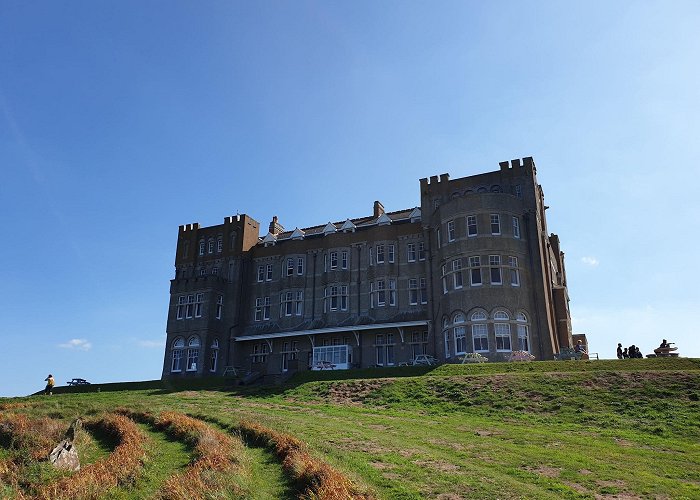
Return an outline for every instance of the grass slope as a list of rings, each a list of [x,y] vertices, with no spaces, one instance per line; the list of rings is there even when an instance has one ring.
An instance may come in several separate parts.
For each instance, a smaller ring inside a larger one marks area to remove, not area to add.
[[[123,406],[151,411],[176,411],[209,418],[234,427],[242,420],[254,421],[307,442],[310,452],[349,476],[357,484],[374,492],[380,498],[686,498],[700,498],[700,359],[647,359],[641,360],[573,362],[493,363],[478,365],[445,365],[435,368],[405,368],[301,374],[285,386],[265,389],[234,388],[224,379],[206,381],[207,390],[188,390],[185,383],[169,390],[156,384],[129,391],[67,394],[13,400],[15,413],[66,419]],[[248,448],[256,477],[272,472],[274,479],[270,489],[260,489],[256,498],[289,498],[292,492],[268,453]]]

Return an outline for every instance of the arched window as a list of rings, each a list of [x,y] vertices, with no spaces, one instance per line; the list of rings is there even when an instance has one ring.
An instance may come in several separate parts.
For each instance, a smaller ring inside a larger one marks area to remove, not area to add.
[[[502,189],[500,185],[492,185],[491,188],[491,192],[496,193],[501,193],[502,191]]]
[[[216,372],[218,361],[219,343],[219,339],[214,339],[211,345],[210,360],[210,372]]]
[[[464,325],[465,321],[465,317],[462,313],[458,313],[454,316],[454,320],[453,322],[455,326],[453,330],[455,343],[455,355],[465,354],[467,349],[466,344],[466,329]]]
[[[496,343],[496,349],[499,351],[512,351],[510,324],[508,322],[510,318],[508,312],[502,311],[496,311],[494,315],[494,328]]]
[[[203,239],[202,238],[199,242],[199,255],[201,256],[205,255],[205,240]]]
[[[525,351],[529,352],[529,329],[527,316],[521,312],[517,314],[516,319],[517,324],[516,324],[518,339],[518,346],[519,350]]]
[[[200,341],[199,336],[193,336],[188,339],[187,360],[186,371],[196,371],[197,369],[199,355]]]
[[[214,239],[212,238],[211,237],[208,241],[208,246],[207,250],[209,254],[215,253],[214,252]]]
[[[173,340],[172,346],[172,357],[171,372],[182,372],[182,362],[183,352],[185,345],[184,338],[178,337]]]
[[[484,351],[489,351],[488,338],[488,328],[486,323],[487,315],[482,311],[477,311],[471,314],[471,321],[474,322],[471,326],[474,349],[475,352]]]
[[[477,311],[472,314],[471,319],[473,321],[483,321],[487,319],[487,317],[485,313],[481,311]]]
[[[494,319],[498,321],[507,321],[510,319],[509,314],[503,311],[497,311],[494,315]]]

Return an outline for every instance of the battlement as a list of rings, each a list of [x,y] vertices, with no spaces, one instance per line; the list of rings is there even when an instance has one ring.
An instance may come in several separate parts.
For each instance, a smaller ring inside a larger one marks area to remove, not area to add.
[[[192,224],[180,225],[179,228],[179,232],[181,233],[191,231],[195,231],[199,229],[199,223],[190,223]]]
[[[435,175],[429,178],[421,178],[420,183],[421,189],[426,187],[430,185],[433,186],[440,184],[445,186],[449,181],[450,176],[449,173],[444,173],[439,176]]]
[[[522,167],[529,168],[536,172],[536,168],[532,157],[525,157],[521,159],[515,159],[508,161],[499,162],[499,164],[501,171],[506,171],[511,169],[524,168]]]

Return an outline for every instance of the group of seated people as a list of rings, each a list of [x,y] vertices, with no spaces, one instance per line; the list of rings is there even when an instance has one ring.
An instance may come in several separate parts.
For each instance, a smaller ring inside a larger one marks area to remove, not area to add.
[[[618,343],[617,351],[617,355],[618,359],[639,358],[644,358],[643,354],[641,352],[639,347],[634,345],[634,344],[627,348],[622,349],[622,344]]]
[[[644,357],[640,350],[640,348],[632,344],[629,348],[622,348],[622,344],[618,342],[617,351],[617,355],[618,359],[638,358],[642,358]],[[654,349],[656,354],[660,351],[664,351],[675,350],[675,348],[672,348],[670,343],[665,339],[663,339],[658,349]]]

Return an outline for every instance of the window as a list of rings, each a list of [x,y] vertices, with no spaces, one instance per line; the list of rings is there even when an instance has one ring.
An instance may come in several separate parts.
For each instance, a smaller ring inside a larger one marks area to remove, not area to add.
[[[393,244],[391,244],[387,246],[388,254],[388,262],[390,263],[394,263],[395,261],[395,248]]]
[[[206,276],[207,272],[206,274],[206,269],[205,267],[201,267],[199,272],[200,274],[200,276]]]
[[[442,265],[441,269],[442,273],[442,280],[443,294],[447,294],[448,293],[447,274],[447,270],[446,265]]]
[[[324,312],[329,311],[339,311],[337,310],[346,311],[348,308],[348,285],[331,285],[325,289],[324,293],[325,295],[324,308]]]
[[[407,246],[407,261],[410,262],[415,262],[417,254],[416,253],[416,247],[415,243],[409,243]]]
[[[420,283],[420,300],[421,304],[427,304],[427,289],[426,278],[420,278],[419,285]]]
[[[261,321],[270,319],[270,314],[271,304],[270,297],[256,297],[255,316],[255,321]]]
[[[228,279],[229,281],[233,281],[234,279],[234,262],[232,259],[229,263]]]
[[[420,261],[424,261],[425,259],[425,251],[424,244],[423,242],[419,242],[418,245],[418,260]]]
[[[368,251],[369,259],[369,264],[370,266],[374,264],[373,255],[373,248],[371,247],[369,247],[369,253]]]
[[[411,341],[412,359],[415,359],[419,355],[428,354],[427,350],[428,344],[428,332],[413,332],[411,335]]]
[[[217,239],[217,253],[221,253],[223,249],[223,240],[222,236],[219,236]]]
[[[475,215],[471,215],[467,216],[467,233],[469,237],[472,237],[477,236],[478,232],[477,225],[477,219]]]
[[[253,346],[252,363],[265,363],[267,359],[267,355],[269,352],[269,347],[267,343],[263,342],[263,343],[254,344]]]
[[[334,270],[338,268],[338,252],[331,252],[330,255],[330,270]]]
[[[201,256],[205,255],[205,240],[201,239],[199,243],[199,255]]]
[[[494,235],[500,235],[501,233],[500,222],[500,218],[499,214],[492,214],[490,215],[491,223],[491,233]]]
[[[452,262],[453,278],[453,284],[455,289],[460,289],[463,287],[463,283],[462,268],[461,259],[457,259]]]
[[[390,333],[388,334],[377,334],[375,339],[376,363],[379,366],[389,366],[394,365],[394,335]]]
[[[451,349],[449,325],[447,318],[443,318],[443,330],[444,340],[445,358],[451,358]]]
[[[186,371],[196,371],[197,367],[199,354],[200,340],[198,336],[191,336],[188,341],[187,358]]]
[[[380,264],[385,262],[385,246],[383,245],[377,245],[376,250],[376,264]]]
[[[386,301],[386,297],[385,284],[384,280],[380,280],[376,282],[377,296],[377,305],[380,307],[385,305]]]
[[[264,281],[265,273],[264,266],[260,265],[259,267],[258,265],[257,276],[257,280],[258,282],[262,282]]]
[[[396,304],[396,280],[394,279],[390,279],[389,281],[388,279],[389,297],[389,306],[395,306]]]
[[[447,225],[448,241],[448,242],[452,242],[456,239],[455,230],[455,222],[453,221],[448,221]]]
[[[494,326],[496,341],[496,349],[500,351],[510,351],[511,349],[510,324],[506,323],[500,323],[496,322]]]
[[[418,278],[413,278],[409,280],[409,305],[418,305]]]
[[[281,302],[280,307],[280,315],[288,316],[292,316],[294,311],[294,305],[293,301],[294,295],[292,291],[288,291],[285,293],[281,294],[280,301]]]
[[[272,264],[267,264],[266,269],[266,281],[272,281],[273,275],[273,273]]]
[[[527,318],[524,313],[518,313],[516,317],[517,327],[518,342],[518,346],[519,350],[525,351],[529,352],[529,334],[527,322]]]
[[[464,325],[465,321],[464,316],[460,313],[455,316],[453,322],[454,326],[455,348],[455,354],[462,354],[466,353],[467,349],[466,344],[466,330]]]
[[[519,275],[518,262],[517,257],[511,256],[510,255],[509,259],[510,275],[510,282],[512,286],[520,286],[520,280]]]
[[[501,257],[497,255],[490,255],[489,258],[490,274],[490,278],[491,284],[498,285],[502,284],[501,266]]]
[[[299,290],[295,292],[294,299],[294,314],[297,316],[302,316],[303,314],[303,291]]]
[[[348,251],[342,251],[341,254],[341,268],[343,269],[347,269],[348,267]]]
[[[479,286],[482,284],[482,280],[480,262],[480,256],[473,256],[469,257],[470,277],[470,284],[473,286]]]
[[[522,198],[522,186],[520,185],[516,185],[515,188],[515,193],[518,198]]]
[[[302,275],[304,274],[304,263],[305,261],[303,257],[298,257],[297,260],[297,275],[301,276]]]
[[[193,316],[194,304],[195,302],[194,295],[188,295],[187,298],[187,304],[185,310],[185,315],[186,319],[191,319]]]
[[[295,268],[294,265],[294,259],[292,258],[288,258],[286,262],[286,276],[292,276],[294,273]]]
[[[217,276],[219,272],[219,268],[217,267],[213,267],[212,270],[212,275]]]
[[[195,300],[194,317],[199,319],[202,315],[202,313],[203,293],[197,293],[195,297],[196,301]]]
[[[216,311],[216,319],[221,319],[222,317],[223,303],[223,298],[222,294],[217,296]]]
[[[185,342],[183,337],[178,337],[173,341],[172,348],[172,359],[171,372],[182,372],[182,364],[183,350],[185,346]]]
[[[184,312],[186,305],[187,301],[187,297],[185,296],[180,296],[179,298],[178,296],[178,301],[176,313],[176,320],[180,320],[184,318]]]
[[[187,258],[189,256],[189,252],[190,242],[188,241],[184,241],[183,248],[183,252],[182,254],[183,258]]]
[[[211,346],[210,357],[210,372],[215,372],[217,368],[218,355],[219,349],[219,343],[218,339],[214,339]]]
[[[480,324],[472,324],[472,334],[474,346],[474,351],[488,351],[488,343],[487,326],[484,322]]]
[[[214,253],[214,239],[212,238],[211,237],[208,241],[208,253],[210,254]]]
[[[519,221],[518,217],[514,216],[512,218],[512,224],[513,234],[514,238],[520,238],[520,228]]]
[[[232,232],[230,236],[230,247],[231,249],[235,248],[236,238],[236,232]]]
[[[287,371],[289,367],[288,361],[292,360],[296,360],[298,355],[298,341],[292,341],[290,346],[290,342],[284,341],[281,353],[282,355],[282,371]]]
[[[437,248],[441,248],[442,243],[441,238],[441,231],[439,227],[438,229],[437,227],[436,232]]]

